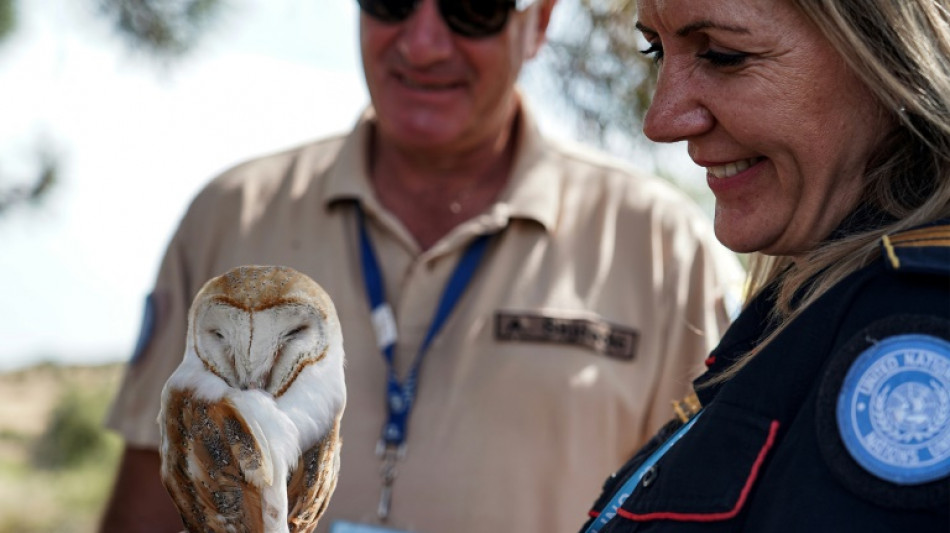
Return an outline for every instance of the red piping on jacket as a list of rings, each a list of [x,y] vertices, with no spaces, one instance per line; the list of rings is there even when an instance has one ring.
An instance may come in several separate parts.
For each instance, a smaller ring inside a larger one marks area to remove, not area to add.
[[[736,516],[746,500],[760,468],[768,452],[773,447],[779,425],[779,421],[772,421],[770,427],[769,434],[754,463],[736,504],[732,510],[720,513],[686,513],[664,512],[637,514],[619,509],[617,514],[631,520],[638,521],[644,521],[664,519],[683,521],[715,521],[729,519]],[[590,510],[588,516],[594,518],[598,517],[601,513],[595,510]]]
[[[730,519],[738,514],[745,502],[768,452],[774,445],[779,425],[778,420],[773,420],[770,425],[769,434],[754,463],[736,504],[730,511],[715,513],[691,513],[659,512],[643,514],[636,514],[619,508],[617,514],[627,519],[637,521],[648,521],[665,519],[669,520],[699,522],[709,522]]]

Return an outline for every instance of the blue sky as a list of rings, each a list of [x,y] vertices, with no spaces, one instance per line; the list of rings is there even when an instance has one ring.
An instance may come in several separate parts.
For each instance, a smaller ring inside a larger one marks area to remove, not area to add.
[[[44,139],[55,146],[63,164],[58,185],[46,202],[35,209],[17,209],[0,219],[0,371],[46,360],[85,364],[127,359],[134,345],[144,304],[167,242],[194,193],[214,175],[239,161],[350,128],[367,101],[358,59],[355,0],[228,0],[225,15],[193,54],[167,67],[123,47],[106,22],[95,16],[93,0],[19,0],[19,29],[0,48],[0,180],[29,176],[35,171],[34,148]],[[538,105],[544,129],[555,135],[566,135],[554,112]],[[532,75],[529,69],[526,90],[532,97]]]

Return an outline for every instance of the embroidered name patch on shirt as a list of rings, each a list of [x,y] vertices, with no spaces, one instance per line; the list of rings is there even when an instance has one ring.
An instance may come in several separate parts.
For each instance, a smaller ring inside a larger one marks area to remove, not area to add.
[[[891,336],[871,346],[858,356],[847,373],[838,398],[837,417],[842,440],[854,459],[869,472],[882,479],[901,485],[914,485],[942,478],[950,473],[950,342],[930,335],[912,334]]]
[[[533,313],[495,312],[495,338],[502,341],[525,342],[542,342],[580,346],[588,348],[598,353],[621,360],[633,360],[636,352],[639,334],[636,330],[595,319],[558,317]]]

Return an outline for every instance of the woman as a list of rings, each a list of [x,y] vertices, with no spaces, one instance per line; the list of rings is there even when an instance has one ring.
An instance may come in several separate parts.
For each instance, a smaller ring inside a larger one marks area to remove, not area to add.
[[[690,158],[707,169],[708,184],[716,197],[715,225],[718,238],[736,252],[753,252],[749,302],[707,361],[708,372],[695,382],[696,397],[676,405],[679,416],[606,482],[583,532],[676,531],[950,531],[950,87],[950,8],[945,0],[639,0],[639,26],[660,69],[656,93],[643,131],[658,142],[687,141]]]

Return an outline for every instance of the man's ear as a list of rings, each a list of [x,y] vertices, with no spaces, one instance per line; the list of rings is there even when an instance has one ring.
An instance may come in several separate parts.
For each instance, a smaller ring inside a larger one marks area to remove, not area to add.
[[[536,7],[538,10],[535,23],[536,29],[533,40],[530,44],[530,48],[528,51],[528,58],[533,58],[538,52],[546,40],[546,32],[550,23],[553,10],[558,0],[538,0],[540,5]]]

